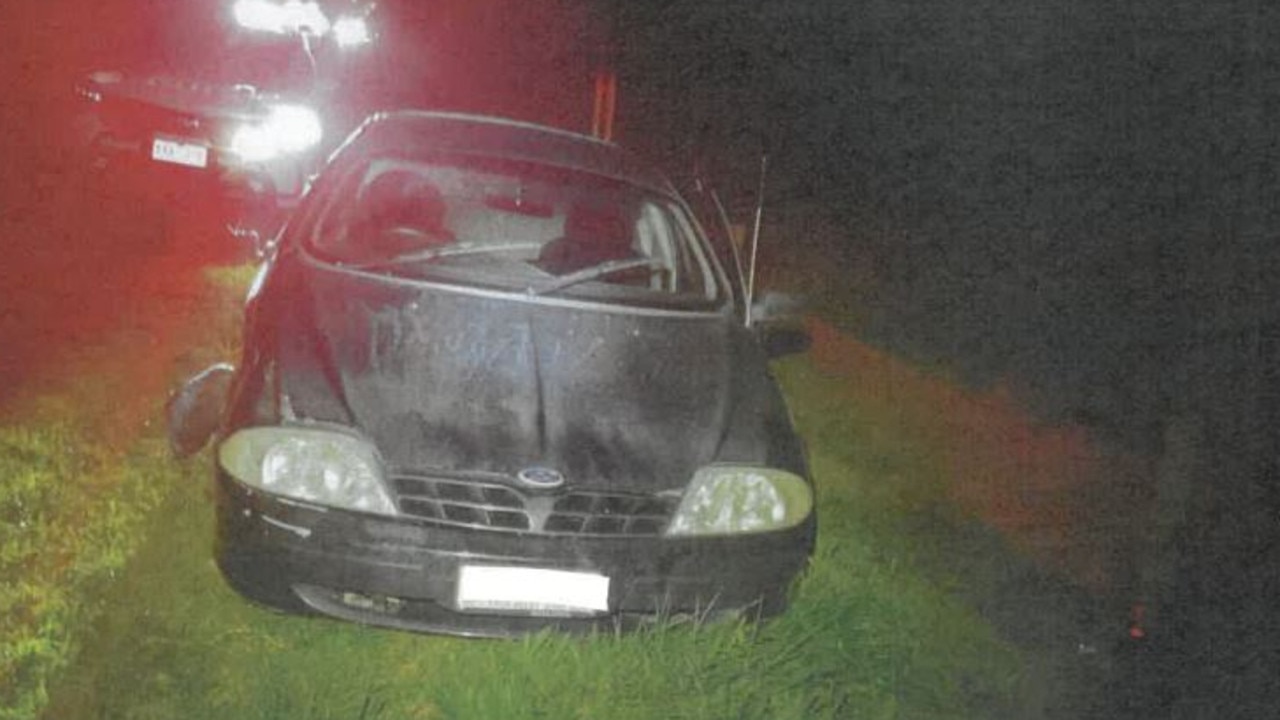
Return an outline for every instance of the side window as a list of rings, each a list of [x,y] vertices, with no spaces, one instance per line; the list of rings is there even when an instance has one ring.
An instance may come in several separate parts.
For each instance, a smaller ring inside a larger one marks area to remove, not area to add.
[[[656,275],[651,278],[657,289],[678,292],[681,286],[677,242],[672,236],[672,227],[663,209],[656,204],[646,203],[641,211],[637,227],[637,238],[636,243],[640,252],[645,256],[654,260],[668,272],[664,275]]]
[[[708,257],[704,253],[695,228],[688,220],[680,207],[668,202],[649,202],[644,204],[639,216],[636,245],[645,256],[655,260],[665,270],[661,286],[653,288],[673,293],[694,295],[713,300],[715,284]]]
[[[699,294],[709,300],[714,299],[716,285],[713,261],[706,253],[703,245],[699,240],[699,234],[684,211],[678,206],[671,204],[667,206],[668,213],[674,220],[673,226],[681,236],[681,242],[678,243],[680,263],[677,275],[686,285],[678,290],[682,292]]]
[[[743,281],[745,268],[740,266],[742,259],[739,255],[739,249],[732,238],[712,188],[704,182],[693,188],[688,188],[683,197],[689,202],[697,224],[701,226],[726,276],[729,286],[736,297],[741,298],[744,294]]]
[[[357,213],[355,205],[346,199],[357,196],[361,187],[368,175],[366,167],[351,168],[332,185],[325,189],[323,202],[312,216],[315,225],[311,228],[309,244],[320,256],[330,261],[345,262],[364,259],[360,245],[348,229],[353,223]]]

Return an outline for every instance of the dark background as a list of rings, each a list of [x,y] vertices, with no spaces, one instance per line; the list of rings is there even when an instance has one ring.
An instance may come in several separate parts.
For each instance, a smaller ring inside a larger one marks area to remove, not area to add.
[[[764,240],[774,265],[799,255],[824,272],[805,283],[856,334],[977,388],[1000,383],[1048,423],[1083,423],[1100,442],[1153,458],[1152,491],[1166,523],[1163,552],[1137,554],[1134,582],[1154,613],[1147,639],[1122,649],[1107,688],[1114,714],[1153,717],[1268,717],[1279,704],[1274,679],[1280,672],[1280,486],[1277,482],[1280,325],[1277,321],[1277,111],[1280,107],[1280,19],[1272,6],[1258,2],[955,1],[839,3],[801,2],[616,3],[614,31],[626,90],[620,112],[627,140],[650,149],[674,168],[706,152],[741,208],[748,208],[761,148],[774,160],[765,213],[774,219]]]
[[[770,156],[763,255],[767,273],[803,284],[817,305],[853,333],[976,388],[1001,383],[1047,422],[1083,422],[1102,441],[1160,458],[1186,442],[1193,483],[1174,539],[1178,550],[1165,623],[1138,655],[1134,682],[1151,717],[1269,717],[1277,668],[1280,490],[1276,485],[1277,313],[1277,110],[1280,106],[1280,16],[1267,2],[1196,2],[1140,0],[701,1],[599,0],[386,1],[381,52],[360,91],[374,104],[430,106],[506,114],[584,131],[590,126],[592,71],[603,64],[619,75],[618,138],[685,178],[699,165],[719,184],[740,219],[750,211],[762,151]],[[71,85],[78,73],[105,64],[140,61],[216,3],[195,1],[17,2],[0,7],[0,217],[17,223],[58,190]],[[9,283],[0,308],[18,314],[65,236],[8,233],[0,272],[27,284]]]
[[[1280,24],[1273,8],[1258,2],[888,2],[810,2],[617,3],[614,30],[626,91],[620,113],[628,139],[665,158],[671,167],[707,152],[744,207],[762,146],[774,161],[766,210],[775,220],[765,240],[776,263],[793,253],[828,271],[808,282],[857,334],[978,388],[1001,382],[1047,422],[1083,422],[1098,439],[1156,459],[1152,491],[1166,510],[1168,552],[1135,559],[1139,576],[1160,561],[1169,572],[1144,598],[1161,612],[1146,641],[1123,648],[1108,687],[1115,714],[1156,717],[1265,717],[1274,714],[1280,628],[1274,608],[1280,585],[1280,488],[1277,484],[1277,233],[1277,110],[1280,106]]]
[[[822,255],[853,273],[852,262],[871,263],[870,284],[858,298],[874,305],[869,333],[924,360],[943,359],[980,384],[1011,373],[1022,377],[1047,411],[1083,410],[1115,423],[1181,391],[1144,370],[1177,362],[1178,346],[1267,312],[1273,284],[1277,133],[1272,118],[1280,100],[1280,23],[1263,3],[1067,2],[809,2],[618,3],[616,37],[624,71],[621,117],[627,136],[678,163],[698,151],[717,153],[720,169],[749,191],[762,141],[774,158],[769,210],[798,204],[830,218],[833,231],[818,239],[785,232],[770,240]]]

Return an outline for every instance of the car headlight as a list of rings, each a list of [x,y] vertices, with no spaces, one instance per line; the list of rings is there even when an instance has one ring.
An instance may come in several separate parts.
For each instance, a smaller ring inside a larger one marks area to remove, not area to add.
[[[271,0],[237,0],[232,7],[233,16],[239,25],[247,29],[282,34],[294,32],[305,32],[320,36],[329,31],[329,21],[316,2],[297,0],[285,0],[278,2]]]
[[[221,467],[232,476],[246,485],[278,495],[341,508],[391,515],[396,514],[395,506],[384,486],[382,469],[375,450],[370,444],[355,437],[327,430],[280,427],[259,427],[236,431],[220,446],[218,456]]]
[[[757,467],[727,466],[707,466],[698,470],[687,488],[667,530],[667,535],[723,535],[760,532],[783,529],[797,525],[810,515],[813,504],[813,495],[808,483],[797,475],[781,470]]]
[[[339,47],[346,48],[352,48],[367,44],[372,41],[372,33],[365,18],[356,16],[344,16],[335,20],[331,30],[332,36]]]
[[[244,162],[264,162],[283,155],[303,152],[319,144],[323,136],[323,129],[319,116],[310,108],[299,105],[275,105],[270,108],[264,120],[239,126],[232,134],[229,144],[230,151]]]

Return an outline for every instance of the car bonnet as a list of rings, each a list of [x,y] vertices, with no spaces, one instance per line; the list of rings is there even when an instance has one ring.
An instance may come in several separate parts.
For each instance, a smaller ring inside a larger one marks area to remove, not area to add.
[[[663,311],[478,291],[356,272],[303,260],[278,315],[276,363],[284,405],[298,418],[351,424],[374,441],[392,471],[514,474],[531,467],[551,467],[572,485],[655,491],[682,488],[697,467],[712,461],[724,437],[732,387],[732,320],[720,313]]]

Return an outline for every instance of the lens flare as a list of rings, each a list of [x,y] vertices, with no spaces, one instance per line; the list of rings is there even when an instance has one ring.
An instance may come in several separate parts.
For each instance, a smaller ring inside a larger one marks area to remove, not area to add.
[[[282,34],[292,32],[305,32],[317,35],[323,35],[329,31],[329,21],[316,3],[291,0],[281,3],[268,0],[237,0],[232,9],[236,22],[246,29]]]
[[[337,19],[332,26],[332,37],[339,47],[348,48],[355,47],[369,43],[372,38],[370,30],[365,18],[345,16]]]
[[[233,134],[230,141],[230,151],[245,162],[263,162],[282,155],[300,153],[320,143],[323,136],[323,129],[319,117],[312,109],[299,105],[278,105],[272,107],[263,121],[239,127]]]

